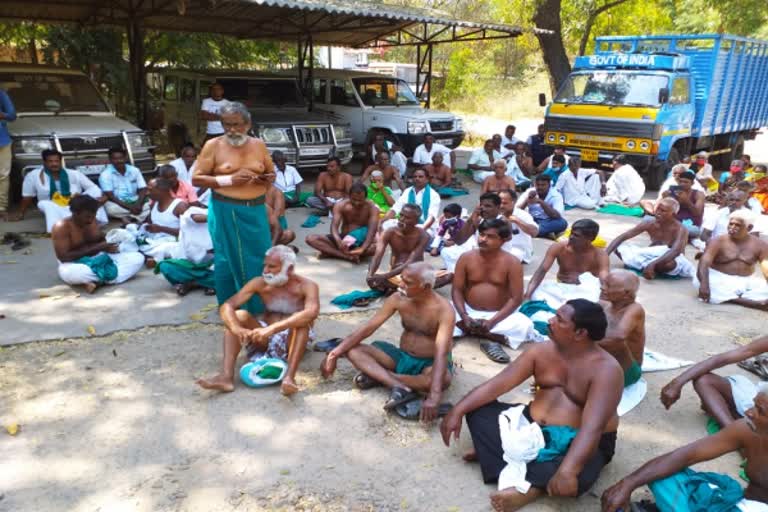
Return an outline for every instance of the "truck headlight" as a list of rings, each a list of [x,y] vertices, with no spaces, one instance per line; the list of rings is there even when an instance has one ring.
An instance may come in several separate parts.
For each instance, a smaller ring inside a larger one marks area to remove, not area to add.
[[[407,124],[408,133],[413,134],[422,134],[427,132],[428,130],[426,121],[409,121]]]
[[[52,149],[51,141],[47,138],[21,138],[13,140],[12,152],[19,154],[34,154],[39,155],[43,150]]]
[[[455,129],[455,131],[463,131],[463,119],[460,118],[456,118],[454,123]]]
[[[334,125],[334,135],[337,140],[347,139],[351,138],[351,130],[349,126],[343,125]]]
[[[259,131],[261,137],[266,144],[285,144],[290,142],[290,141],[284,130],[279,128],[261,128]]]
[[[127,133],[126,137],[129,144],[132,149],[147,148],[152,146],[152,142],[150,137],[148,134],[141,132],[135,132],[133,133]]]

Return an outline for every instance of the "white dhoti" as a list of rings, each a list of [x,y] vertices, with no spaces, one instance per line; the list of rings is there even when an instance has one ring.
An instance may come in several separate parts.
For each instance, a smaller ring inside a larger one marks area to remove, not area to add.
[[[740,298],[759,302],[768,300],[768,283],[763,276],[739,276],[726,274],[710,268],[709,273],[710,303],[714,304],[718,304]],[[696,289],[700,288],[700,283],[696,275],[694,276],[693,283]]]
[[[159,261],[167,258],[171,258],[176,256],[180,253],[179,244],[176,238],[167,234],[153,234],[145,239],[145,243],[139,245],[139,251],[148,257]]]
[[[482,185],[485,180],[489,177],[494,175],[494,172],[490,171],[473,171],[472,178],[474,182]]]
[[[744,376],[740,375],[732,375],[725,378],[729,382],[736,410],[739,415],[743,417],[746,411],[754,406],[754,400],[757,394],[757,386]]]
[[[572,172],[568,171],[562,173],[558,179],[555,189],[560,192],[563,197],[565,205],[577,208],[586,209],[595,209],[601,199],[601,182],[600,177],[594,169],[580,169],[578,177],[575,177]]]
[[[529,341],[540,342],[549,339],[542,335],[535,330],[531,319],[520,313],[513,313],[496,324],[490,331],[493,334],[503,335],[507,344],[513,349],[515,349],[524,342]],[[465,303],[465,311],[469,317],[478,320],[487,320],[492,318],[497,312],[475,310]],[[458,337],[463,336],[464,332],[457,325],[454,329],[453,336]],[[461,319],[457,311],[455,314],[457,324]]]
[[[134,220],[140,222],[144,221],[149,216],[150,208],[149,202],[145,202],[142,207],[142,211],[138,214],[135,214],[111,201],[107,201],[104,206],[109,217],[118,218],[129,217]]]
[[[44,214],[46,225],[46,232],[50,233],[53,227],[58,221],[71,216],[72,215],[69,206],[61,206],[50,200],[42,200],[37,203],[38,209]],[[96,215],[96,219],[99,224],[107,224],[108,220],[107,213],[104,207],[100,207],[97,211]]]
[[[440,255],[443,260],[447,271],[453,273],[455,270],[456,265],[460,257],[465,253],[477,248],[477,244],[473,235],[461,245],[454,245],[447,247],[443,247],[440,252]]]
[[[745,498],[736,504],[737,509],[741,512],[768,512],[768,504],[758,501],[754,500],[750,500]]]
[[[108,254],[117,267],[117,277],[105,284],[119,284],[129,279],[139,272],[144,264],[144,256],[136,252]],[[100,282],[99,277],[93,272],[89,266],[79,263],[59,263],[58,271],[60,279],[69,285],[81,285]]]
[[[664,245],[644,247],[633,244],[624,243],[617,248],[617,252],[625,265],[631,268],[642,271],[646,266],[666,253],[670,249]],[[674,269],[666,273],[667,275],[685,277],[692,277],[695,273],[695,266],[681,253],[674,260],[676,264]]]
[[[548,281],[542,282],[532,295],[531,299],[535,301],[544,301],[552,308],[557,309],[568,301],[574,299],[585,299],[594,302],[599,300],[601,291],[599,278],[588,272],[579,275],[579,284],[571,284],[554,281]]]

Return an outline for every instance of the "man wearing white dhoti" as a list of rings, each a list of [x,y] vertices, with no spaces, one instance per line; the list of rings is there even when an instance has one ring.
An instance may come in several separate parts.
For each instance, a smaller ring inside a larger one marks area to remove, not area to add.
[[[563,197],[564,202],[566,206],[590,210],[596,208],[601,200],[601,189],[602,183],[600,173],[595,169],[589,169],[581,168],[581,157],[571,157],[567,170],[561,174],[554,187]]]
[[[37,207],[44,213],[46,225],[46,232],[50,233],[55,223],[71,215],[69,204],[72,197],[82,194],[86,194],[102,202],[104,201],[103,194],[99,187],[79,171],[66,169],[62,165],[62,155],[59,151],[52,149],[42,151],[43,166],[30,172],[25,176],[22,187],[22,199],[19,210],[10,220],[15,221],[22,220],[33,201],[37,200]],[[100,224],[106,224],[108,220],[106,211],[101,207],[97,210],[96,219]]]
[[[149,193],[153,202],[147,222],[140,227],[137,238],[139,249],[147,258],[148,266],[153,267],[155,262],[161,260],[172,257],[178,252],[178,239],[180,227],[180,217],[188,208],[188,204],[171,195],[171,183],[167,180],[158,178],[151,181],[149,185]]]
[[[133,277],[141,268],[145,258],[139,253],[120,253],[117,244],[107,243],[95,220],[97,211],[100,206],[99,201],[84,194],[72,198],[70,205],[72,216],[61,220],[53,226],[52,239],[55,253],[59,262],[58,271],[60,278],[66,283],[72,285],[83,285],[88,293],[93,293],[101,284],[119,284]]]
[[[625,156],[620,154],[615,156],[612,163],[614,169],[613,173],[607,181],[606,186],[607,191],[603,201],[611,203],[616,203],[628,206],[637,205],[645,193],[645,183],[633,166],[627,163]]]

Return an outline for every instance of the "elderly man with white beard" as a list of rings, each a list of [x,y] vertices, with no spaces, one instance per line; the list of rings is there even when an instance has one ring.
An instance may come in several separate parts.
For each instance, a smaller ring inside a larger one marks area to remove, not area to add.
[[[224,135],[207,141],[198,158],[192,180],[192,185],[211,189],[209,228],[214,248],[214,273],[218,303],[222,304],[245,286],[248,281],[261,274],[265,253],[271,245],[270,223],[265,203],[268,187],[275,176],[274,165],[268,149],[262,140],[246,135],[251,127],[250,111],[241,103],[231,102],[220,109],[219,114],[225,131]],[[263,305],[257,295],[246,305],[246,309],[253,315],[263,312]]]
[[[319,313],[319,289],[316,283],[295,273],[296,256],[292,248],[279,244],[267,251],[261,276],[250,280],[245,286],[221,306],[220,315],[226,328],[223,343],[222,373],[208,379],[198,379],[197,384],[206,389],[225,392],[233,392],[235,364],[241,348],[245,347],[249,360],[254,360],[264,356],[286,360],[288,368],[281,385],[281,393],[289,397],[299,390],[294,378],[308,342],[313,335],[311,327]],[[238,309],[254,297],[259,297],[265,306],[265,311],[260,316],[252,316],[247,310]]]

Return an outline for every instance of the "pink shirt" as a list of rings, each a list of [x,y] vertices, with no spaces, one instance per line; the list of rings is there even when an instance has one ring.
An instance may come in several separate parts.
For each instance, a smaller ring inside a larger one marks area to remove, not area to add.
[[[180,199],[189,204],[198,201],[198,197],[193,187],[188,183],[181,180],[177,180],[178,188],[176,192],[171,190],[172,197]]]

